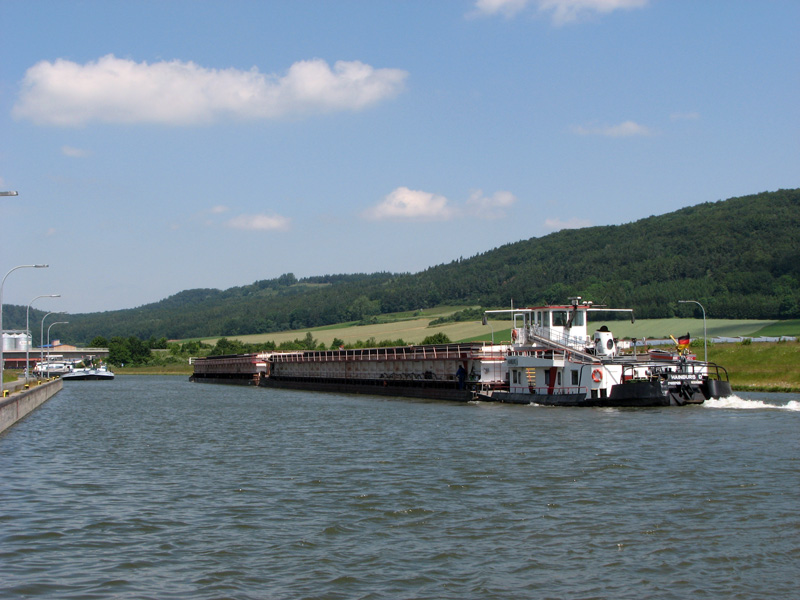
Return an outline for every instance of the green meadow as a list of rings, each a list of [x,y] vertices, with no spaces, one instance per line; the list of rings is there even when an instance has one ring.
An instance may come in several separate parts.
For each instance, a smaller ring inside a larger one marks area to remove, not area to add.
[[[426,337],[439,332],[445,333],[453,342],[472,341],[491,341],[493,337],[496,342],[510,340],[510,320],[490,320],[486,326],[479,321],[454,322],[433,326],[429,325],[435,318],[452,314],[455,309],[448,307],[423,311],[419,314],[409,314],[395,315],[395,319],[379,323],[362,325],[351,323],[323,327],[262,334],[235,336],[229,337],[245,343],[261,343],[272,341],[278,344],[296,339],[302,339],[310,332],[315,339],[329,347],[335,338],[350,343],[373,338],[378,341],[400,339],[409,344],[419,343]],[[672,335],[677,337],[688,332],[693,339],[703,338],[703,321],[696,319],[676,319],[637,320],[633,324],[628,320],[590,322],[590,332],[605,324],[619,338],[664,339]],[[707,319],[706,327],[708,337],[743,337],[791,335],[800,335],[800,321]],[[204,343],[215,344],[219,337],[201,339]]]

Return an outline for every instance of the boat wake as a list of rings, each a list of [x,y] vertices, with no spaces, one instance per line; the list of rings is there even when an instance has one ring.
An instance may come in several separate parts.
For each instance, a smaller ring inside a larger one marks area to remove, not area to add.
[[[751,399],[744,399],[734,395],[724,398],[707,400],[701,405],[710,408],[737,409],[770,409],[796,411],[800,411],[800,401],[792,400],[784,404],[776,404],[767,402],[763,400]]]

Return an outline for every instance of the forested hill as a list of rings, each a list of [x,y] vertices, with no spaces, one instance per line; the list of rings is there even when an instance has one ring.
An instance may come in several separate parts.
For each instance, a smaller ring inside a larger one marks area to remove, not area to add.
[[[626,224],[560,231],[546,236],[509,244],[473,257],[433,267],[416,274],[387,273],[319,276],[298,280],[291,274],[223,291],[206,289],[184,291],[160,302],[133,309],[69,316],[70,324],[59,328],[59,336],[73,343],[87,343],[96,335],[176,338],[259,333],[365,319],[376,314],[418,309],[443,304],[506,307],[513,300],[515,306],[565,302],[574,295],[612,306],[634,308],[639,318],[672,317],[679,299],[699,300],[713,318],[800,319],[800,188],[711,202]],[[24,307],[21,324],[13,322],[21,307],[7,307],[6,327],[24,327]]]

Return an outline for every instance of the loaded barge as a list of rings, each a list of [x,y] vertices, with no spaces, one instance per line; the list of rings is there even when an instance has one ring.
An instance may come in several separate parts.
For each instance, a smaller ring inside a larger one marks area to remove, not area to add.
[[[587,316],[592,312],[628,312],[633,322],[633,312],[628,309],[610,309],[572,298],[570,304],[484,312],[484,323],[489,315],[503,315],[512,320],[511,339],[509,343],[470,343],[320,351],[274,352],[201,358],[195,360],[192,382],[233,383],[283,388],[466,401],[475,400],[559,406],[609,406],[628,407],[700,404],[707,399],[730,396],[732,392],[725,368],[710,362],[700,361],[688,351],[688,339],[677,344],[674,352],[659,351],[637,355],[635,342],[632,353],[623,353],[612,333],[604,326],[589,336]]]

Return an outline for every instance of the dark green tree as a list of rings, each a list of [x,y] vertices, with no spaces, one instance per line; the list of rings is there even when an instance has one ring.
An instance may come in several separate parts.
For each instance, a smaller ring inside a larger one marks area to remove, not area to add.
[[[450,339],[446,334],[442,332],[438,332],[438,333],[428,336],[422,341],[423,345],[433,344],[431,345],[440,344],[447,344],[452,343]]]

